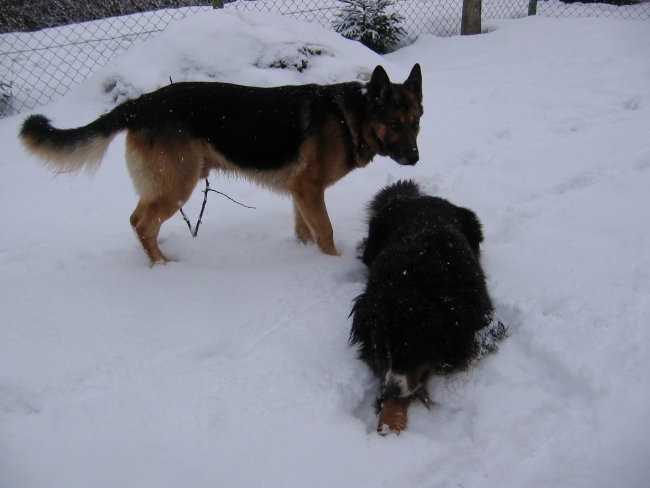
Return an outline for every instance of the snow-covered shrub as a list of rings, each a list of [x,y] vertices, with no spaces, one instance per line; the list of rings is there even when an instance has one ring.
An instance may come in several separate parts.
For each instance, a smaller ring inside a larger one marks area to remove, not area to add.
[[[378,53],[384,53],[396,45],[406,32],[400,25],[405,18],[396,13],[388,13],[387,9],[394,4],[394,0],[339,0],[344,4],[341,8],[332,24],[335,31],[349,39],[356,40]]]
[[[267,56],[262,56],[256,65],[259,68],[268,68],[291,69],[295,70],[301,73],[308,69],[311,65],[312,58],[316,56],[331,55],[325,47],[320,45],[312,44],[307,43],[301,46],[282,46],[282,52],[275,52],[271,51]]]

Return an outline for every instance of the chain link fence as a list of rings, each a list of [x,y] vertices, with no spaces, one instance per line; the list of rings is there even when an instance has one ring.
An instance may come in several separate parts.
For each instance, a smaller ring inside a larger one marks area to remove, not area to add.
[[[407,32],[410,41],[423,33],[445,36],[460,34],[462,0],[395,0],[391,10],[404,17],[403,25]],[[608,3],[595,3],[599,0],[586,0],[582,3],[572,0],[533,0],[537,6],[535,14],[551,17],[612,17],[642,20],[650,20],[650,2],[646,0],[600,0]],[[327,28],[331,28],[332,22],[341,8],[338,0],[236,0],[227,4],[225,8],[235,8],[241,10],[265,11],[294,16],[307,21],[317,23]],[[482,20],[502,18],[519,18],[529,15],[531,0],[482,0]]]
[[[156,35],[171,23],[201,9],[201,6],[177,9],[168,9],[62,26],[33,32],[19,32],[0,34],[0,116],[8,116],[49,102],[63,96],[70,88],[86,79],[115,57],[123,53],[136,44]]]
[[[407,37],[403,40],[407,43],[413,40],[423,33],[429,33],[442,36],[459,35],[463,0],[395,0],[389,11],[396,13],[404,18],[402,25],[407,32]],[[332,28],[332,24],[341,8],[341,3],[335,0],[237,0],[230,3],[225,7],[241,10],[264,11],[293,16],[309,22],[317,23],[326,28]],[[527,0],[484,0],[484,6],[487,1],[503,3],[519,4],[518,11],[526,12]]]
[[[202,7],[188,7],[176,9],[167,9],[76,24],[30,32],[17,32],[0,34],[0,117],[11,115],[45,104],[62,96],[74,85],[80,83],[111,60],[136,44],[156,35],[171,23],[193,13],[213,9],[209,5]],[[482,21],[498,18],[521,18],[536,10],[537,15],[555,17],[604,16],[643,20],[650,20],[650,2],[633,0],[608,0],[614,3],[628,3],[624,5],[597,3],[567,3],[573,0],[482,0]],[[425,32],[445,37],[460,33],[462,0],[395,0],[391,10],[403,17],[402,25],[407,33],[404,43],[409,43]],[[230,9],[263,11],[292,16],[330,28],[341,7],[339,0],[227,0],[206,3]]]
[[[548,17],[611,17],[625,19],[646,21],[650,19],[650,1],[646,0],[603,0],[599,2],[596,0],[584,0],[582,3],[575,0],[566,0],[562,1],[554,0],[535,0],[532,14]]]

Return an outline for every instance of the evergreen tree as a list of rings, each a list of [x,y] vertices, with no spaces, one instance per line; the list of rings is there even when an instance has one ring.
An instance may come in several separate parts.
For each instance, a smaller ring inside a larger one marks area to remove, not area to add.
[[[346,38],[359,41],[366,46],[379,53],[384,53],[397,44],[406,31],[400,25],[405,18],[395,13],[387,13],[386,9],[394,4],[394,0],[340,0],[343,5],[332,24],[335,30]]]

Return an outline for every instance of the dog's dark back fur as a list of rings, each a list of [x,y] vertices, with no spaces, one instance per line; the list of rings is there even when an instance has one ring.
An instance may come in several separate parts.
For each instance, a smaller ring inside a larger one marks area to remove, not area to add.
[[[414,382],[421,384],[431,372],[442,373],[465,367],[476,355],[475,332],[489,324],[493,309],[479,261],[479,246],[483,238],[480,222],[471,210],[456,206],[441,198],[423,195],[414,181],[400,181],[381,190],[369,204],[369,235],[362,244],[362,260],[370,268],[365,292],[355,300],[352,312],[354,316],[350,341],[358,346],[359,358],[366,362],[382,382],[389,371],[415,376]]]
[[[60,146],[74,145],[94,136],[107,135],[119,130],[157,129],[171,132],[181,130],[190,136],[206,140],[214,144],[229,159],[237,162],[243,168],[262,170],[273,170],[293,162],[300,144],[311,131],[317,130],[324,120],[319,120],[318,114],[339,113],[342,121],[344,117],[333,101],[333,93],[359,92],[361,84],[351,83],[325,86],[313,85],[300,85],[265,88],[221,83],[199,82],[179,82],[125,102],[87,126],[64,131],[65,138],[50,129],[47,118],[40,116],[33,116],[27,119],[22,132],[33,134],[37,141],[45,142],[52,137],[52,142]],[[251,138],[248,142],[241,141],[247,135]]]
[[[142,96],[129,107],[124,107],[130,119],[126,122],[129,129],[151,126],[151,120],[165,120],[165,112],[173,111],[177,113],[175,121],[193,136],[210,142],[218,148],[222,154],[243,168],[259,170],[274,170],[293,162],[302,141],[312,132],[317,132],[325,121],[325,115],[337,114],[341,121],[345,120],[342,109],[335,103],[335,97],[353,92],[358,93],[361,85],[357,83],[348,83],[333,85],[301,85],[264,88],[221,83],[217,88],[214,83],[186,82],[173,84],[160,90]],[[214,106],[219,106],[219,111],[215,113]],[[242,141],[248,135],[249,141]]]

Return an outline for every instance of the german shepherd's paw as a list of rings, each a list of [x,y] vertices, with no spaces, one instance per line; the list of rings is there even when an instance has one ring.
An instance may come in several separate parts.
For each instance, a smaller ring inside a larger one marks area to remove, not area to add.
[[[303,244],[314,244],[315,242],[314,238],[311,232],[307,226],[298,226],[297,224],[295,231],[296,238]]]
[[[170,258],[166,256],[164,256],[164,257],[155,261],[151,261],[149,262],[149,266],[150,268],[167,265],[173,263],[179,262],[180,260],[176,258]]]
[[[338,250],[335,245],[331,245],[323,246],[319,245],[320,250],[325,254],[333,256],[341,256],[341,254]]]
[[[305,225],[298,225],[297,223],[295,230],[296,236],[299,242],[306,245],[311,244],[316,244],[323,253],[329,255],[336,256],[340,256],[341,254],[337,249],[333,242],[318,242],[314,237],[310,229]]]

